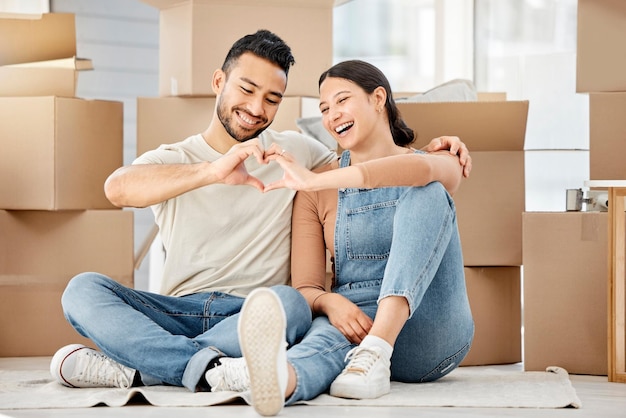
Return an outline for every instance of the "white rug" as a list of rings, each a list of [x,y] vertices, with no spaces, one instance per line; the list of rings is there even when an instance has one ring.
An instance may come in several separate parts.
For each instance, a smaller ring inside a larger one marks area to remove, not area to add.
[[[557,367],[549,367],[546,372],[503,371],[486,366],[482,367],[462,367],[436,382],[419,384],[392,383],[392,392],[380,398],[371,400],[350,400],[323,395],[302,404],[332,406],[377,406],[460,407],[529,408],[581,408],[581,403],[564,369]],[[185,388],[162,386],[141,387],[128,389],[71,389],[53,382],[47,370],[0,370],[0,409],[82,408],[103,405],[114,407],[124,406],[130,402],[146,402],[152,405],[165,407],[192,406],[207,406],[235,402],[249,402],[249,393],[220,392],[214,393],[191,393]]]

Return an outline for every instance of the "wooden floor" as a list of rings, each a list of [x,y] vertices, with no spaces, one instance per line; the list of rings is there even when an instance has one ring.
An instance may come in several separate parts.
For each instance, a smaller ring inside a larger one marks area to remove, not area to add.
[[[582,403],[582,409],[534,409],[494,408],[431,408],[399,407],[332,407],[310,406],[291,406],[284,409],[279,416],[284,417],[319,417],[366,418],[373,417],[380,418],[389,417],[397,418],[434,417],[438,418],[457,417],[471,418],[476,417],[553,417],[596,418],[613,417],[626,418],[626,384],[608,383],[606,376],[592,376],[570,375],[571,380]],[[103,407],[67,409],[17,410],[3,410],[0,404],[0,418],[10,417],[17,418],[71,418],[75,417],[120,418],[188,418],[203,417],[236,418],[259,417],[250,406],[242,405],[231,405],[200,408],[191,407],[177,408],[156,407],[143,404],[135,404],[119,408]],[[2,366],[8,368],[24,369],[25,359],[18,359],[13,363],[3,359]],[[522,370],[522,364],[493,367],[512,368]]]

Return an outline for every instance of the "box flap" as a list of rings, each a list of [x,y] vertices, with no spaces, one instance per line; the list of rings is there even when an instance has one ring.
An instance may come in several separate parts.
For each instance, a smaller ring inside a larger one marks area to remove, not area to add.
[[[232,5],[237,3],[242,4],[249,4],[253,3],[256,7],[264,3],[270,6],[284,5],[290,7],[327,7],[338,6],[348,2],[351,0],[221,0],[222,3],[226,3]],[[161,10],[181,5],[192,3],[220,3],[220,0],[141,0],[142,2]]]
[[[525,138],[529,101],[479,101],[475,102],[443,102],[421,103],[397,103],[403,118],[410,127],[415,130],[417,138],[415,144],[420,147],[428,143],[431,139],[441,136],[458,136],[472,152],[479,151],[514,151],[523,150]]]
[[[141,0],[142,2],[154,7],[160,10],[176,6],[177,5],[183,4],[188,2],[190,0]]]
[[[0,14],[0,65],[50,60],[76,56],[76,41],[75,18],[74,14],[68,13],[48,13],[40,15],[26,14]]]
[[[93,64],[91,59],[73,57],[66,58],[51,60],[5,65],[4,68],[52,68],[71,69],[79,71],[88,70],[93,70]]]
[[[0,96],[50,96],[75,97],[79,71],[93,70],[92,60],[88,59],[71,57],[61,59],[0,66]]]
[[[77,80],[79,72],[71,68],[51,68],[29,67],[0,66],[0,96],[6,97],[19,96],[53,96],[74,97],[76,94]]]

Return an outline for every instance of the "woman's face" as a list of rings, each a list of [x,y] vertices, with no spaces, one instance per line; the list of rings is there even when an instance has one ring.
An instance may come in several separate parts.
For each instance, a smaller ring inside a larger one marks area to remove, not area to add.
[[[343,149],[352,149],[360,145],[364,145],[371,136],[374,126],[380,119],[376,99],[374,94],[369,95],[356,84],[346,79],[333,77],[327,77],[320,86],[320,110],[322,114],[323,125],[336,140]]]

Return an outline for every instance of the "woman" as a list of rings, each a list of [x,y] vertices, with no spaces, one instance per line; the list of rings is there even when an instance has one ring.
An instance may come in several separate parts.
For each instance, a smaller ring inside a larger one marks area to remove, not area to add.
[[[353,398],[374,398],[389,392],[389,379],[410,382],[430,381],[443,376],[459,364],[469,349],[473,334],[473,323],[466,294],[462,258],[453,202],[442,185],[452,194],[460,184],[462,172],[457,159],[446,152],[424,155],[407,148],[414,140],[413,133],[400,118],[386,77],[375,67],[363,61],[347,61],[334,66],[320,76],[320,106],[324,125],[345,151],[335,167],[354,167],[357,171],[340,170],[300,178],[283,163],[286,172],[285,185],[298,190],[320,191],[298,193],[295,201],[292,222],[292,285],[302,292],[315,314],[325,316],[351,343],[360,344],[349,353],[350,361],[331,386],[331,395]],[[325,290],[325,249],[330,250],[335,265],[332,292]],[[392,184],[402,184],[402,175],[412,180],[404,185],[424,187],[388,187],[376,189],[350,188],[356,186],[376,187]],[[283,155],[277,161],[289,159]]]
[[[376,67],[361,61],[345,61],[334,66],[320,76],[320,106],[324,125],[345,151],[339,160],[314,173],[302,167],[285,150],[269,149],[268,154],[283,167],[285,173],[282,179],[266,186],[266,191],[284,187],[299,190],[294,202],[292,222],[292,284],[303,294],[316,317],[302,341],[286,350],[287,367],[285,372],[287,404],[313,398],[330,388],[331,395],[350,398],[375,398],[390,392],[390,381],[423,382],[436,380],[456,368],[469,351],[474,327],[466,292],[461,249],[453,201],[450,196],[460,185],[464,170],[458,158],[447,151],[427,154],[409,148],[415,134],[401,119],[386,78]],[[331,290],[326,289],[326,249],[332,254],[334,276]],[[249,371],[262,369],[254,360],[246,359]],[[241,345],[266,344],[261,337]],[[258,324],[272,320],[255,317]],[[254,399],[255,381],[250,385]]]

